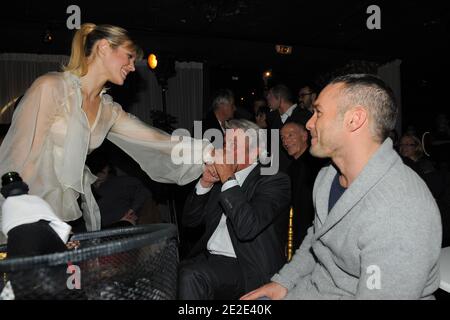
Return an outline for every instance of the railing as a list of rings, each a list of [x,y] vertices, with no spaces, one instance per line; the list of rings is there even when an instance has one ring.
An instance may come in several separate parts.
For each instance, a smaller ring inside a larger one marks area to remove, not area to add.
[[[65,252],[30,257],[5,259],[0,262],[0,273],[4,279],[0,281],[0,292],[3,298],[8,297],[18,299],[45,299],[122,300],[167,300],[176,298],[177,285],[178,252],[177,229],[173,224],[154,224],[78,234],[71,238],[72,248]],[[6,252],[6,246],[0,246],[0,254]]]

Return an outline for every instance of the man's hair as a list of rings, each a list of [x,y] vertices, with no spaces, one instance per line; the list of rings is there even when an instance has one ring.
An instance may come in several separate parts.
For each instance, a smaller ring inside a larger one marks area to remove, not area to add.
[[[343,83],[344,87],[341,90],[338,106],[340,115],[342,115],[353,106],[360,105],[366,108],[372,120],[371,130],[374,137],[383,142],[388,136],[390,131],[395,128],[396,121],[398,112],[393,92],[380,78],[374,75],[366,74],[347,74],[349,75],[340,76],[332,80],[328,85]]]
[[[400,145],[399,145],[401,148],[401,140],[406,137],[410,138],[414,143],[414,156],[417,158],[419,158],[423,156],[424,152],[422,143],[420,139],[416,136],[412,134],[407,134],[409,133],[405,134],[400,138]]]
[[[234,100],[234,93],[229,89],[220,89],[215,93],[212,104],[212,110],[215,111],[216,111],[221,104],[226,103],[231,103],[232,100]]]
[[[304,83],[304,84],[300,86],[299,90],[303,88],[309,88],[310,92],[313,93],[317,94],[319,93],[319,89],[318,86],[311,82],[307,83]]]
[[[263,131],[258,125],[253,122],[243,119],[234,119],[225,121],[225,129],[242,129],[245,133],[249,133],[248,138],[249,136],[249,150],[259,147],[261,152],[266,152],[266,141],[259,141],[259,138]]]
[[[266,115],[266,118],[270,113],[270,108],[266,106],[265,106],[258,108],[258,109],[256,113],[256,117],[257,116],[264,114]]]
[[[292,103],[294,100],[294,96],[293,98],[292,92],[286,85],[280,84],[271,88],[270,91],[275,98],[280,99],[284,99],[282,100]]]

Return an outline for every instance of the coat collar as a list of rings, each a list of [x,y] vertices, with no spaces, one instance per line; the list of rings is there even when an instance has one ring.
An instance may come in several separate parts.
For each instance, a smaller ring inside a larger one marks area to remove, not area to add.
[[[315,238],[320,238],[348,214],[353,207],[359,203],[366,195],[385,175],[390,169],[394,165],[401,160],[393,148],[393,144],[391,139],[387,138],[372,157],[358,176],[337,202],[328,214],[328,206],[330,187],[337,171],[333,166],[329,167],[319,186],[322,185],[315,198],[317,214],[321,224],[316,233]]]

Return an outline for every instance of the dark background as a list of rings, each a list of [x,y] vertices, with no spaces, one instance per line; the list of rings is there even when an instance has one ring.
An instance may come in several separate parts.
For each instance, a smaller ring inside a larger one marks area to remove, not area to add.
[[[66,10],[69,5],[76,4],[81,7],[81,22],[106,23],[118,25],[129,30],[146,53],[157,52],[161,61],[168,56],[179,61],[199,61],[204,63],[205,73],[205,97],[209,97],[214,90],[221,87],[229,87],[237,92],[238,100],[243,106],[248,107],[253,97],[262,93],[264,86],[262,75],[265,70],[271,69],[274,75],[269,84],[284,82],[295,90],[306,81],[317,81],[323,76],[354,61],[365,61],[379,65],[395,59],[401,59],[402,87],[403,127],[413,124],[420,130],[425,130],[432,126],[435,115],[440,112],[448,113],[447,91],[449,66],[449,31],[450,3],[429,1],[327,1],[187,0],[125,1],[118,2],[104,1],[60,1],[56,2],[23,0],[3,3],[0,12],[0,52],[12,52],[58,54],[70,54],[70,43],[74,32],[66,28],[67,15]],[[366,26],[367,6],[377,4],[381,9],[381,30],[369,30]],[[293,45],[293,53],[289,57],[275,53],[275,44]],[[42,41],[46,32],[52,35],[52,42]],[[209,103],[209,99],[205,99],[205,109]]]

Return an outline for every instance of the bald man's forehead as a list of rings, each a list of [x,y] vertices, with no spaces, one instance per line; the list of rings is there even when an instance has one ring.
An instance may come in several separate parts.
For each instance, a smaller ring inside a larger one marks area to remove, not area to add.
[[[285,131],[296,132],[300,133],[301,132],[306,131],[301,125],[294,123],[288,123],[284,125],[281,130],[282,132]]]

